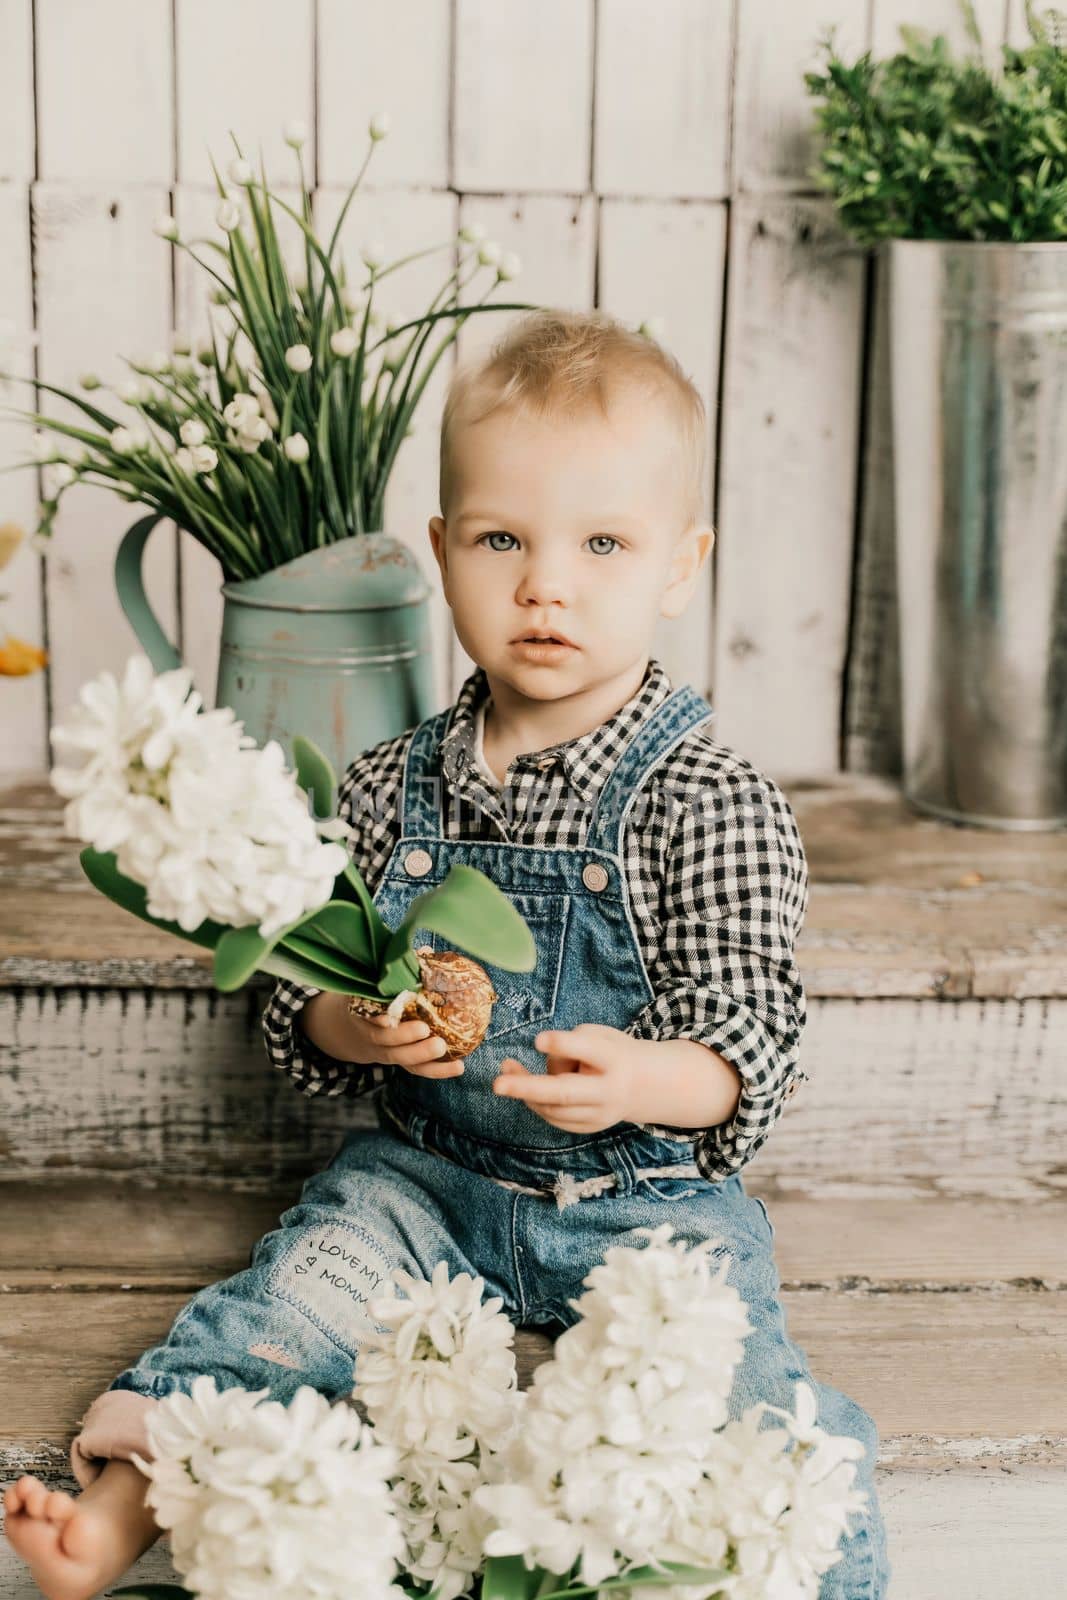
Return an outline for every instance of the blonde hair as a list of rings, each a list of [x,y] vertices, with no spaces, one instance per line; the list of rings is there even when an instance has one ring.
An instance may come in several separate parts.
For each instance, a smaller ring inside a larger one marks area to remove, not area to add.
[[[440,432],[439,490],[442,515],[446,515],[451,489],[451,443],[457,425],[477,422],[504,408],[526,408],[541,416],[555,416],[596,404],[607,417],[610,401],[626,387],[635,387],[649,399],[668,406],[679,426],[686,480],[682,486],[688,526],[701,522],[705,513],[705,407],[699,393],[676,359],[650,336],[631,330],[605,312],[542,308],[519,319],[489,353],[456,369],[446,396]]]

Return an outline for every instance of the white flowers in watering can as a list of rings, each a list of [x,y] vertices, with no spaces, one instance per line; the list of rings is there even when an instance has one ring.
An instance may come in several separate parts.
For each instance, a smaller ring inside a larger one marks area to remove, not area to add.
[[[188,1588],[151,1585],[151,1596],[198,1594],[216,1600],[261,1593],[275,1600],[400,1600],[417,1594],[432,1600],[546,1600],[655,1587],[668,1600],[812,1600],[866,1494],[852,1487],[860,1442],[820,1430],[811,1388],[796,1384],[796,1414],[761,1403],[728,1421],[727,1403],[750,1324],[738,1292],[726,1282],[730,1258],[711,1259],[718,1240],[688,1247],[666,1225],[633,1231],[648,1243],[614,1246],[587,1276],[573,1326],[561,1334],[527,1391],[517,1389],[512,1325],[481,1279],[462,1273],[450,1281],[444,1261],[425,1282],[396,1269],[390,1292],[370,1299],[375,1324],[360,1347],[350,1405],[301,1386],[287,1407],[241,1388],[218,1392],[210,1376],[163,1400],[147,1419],[152,1455],[133,1459],[149,1480],[145,1499],[171,1537],[171,1555]],[[149,1593],[134,1587],[113,1591],[128,1598]],[[760,1427],[769,1412],[784,1426]]]
[[[360,533],[382,530],[385,488],[427,382],[468,317],[487,312],[536,309],[525,302],[486,302],[500,284],[518,276],[521,264],[472,223],[447,240],[387,264],[384,242],[370,238],[360,252],[366,276],[352,287],[337,248],[341,229],[374,149],[389,133],[388,115],[380,111],[368,123],[368,150],[325,245],[316,235],[301,151],[308,132],[301,122],[288,122],[284,134],[300,168],[300,209],[269,190],[261,157],[259,178],[237,144],[224,181],[212,162],[218,194],[215,222],[226,240],[185,238],[174,215],[160,216],[154,231],[190,256],[211,280],[211,334],[197,344],[176,332],[170,349],[125,362],[135,374],[112,391],[136,415],[121,417],[84,395],[108,388],[93,372],[81,376],[82,395],[42,382],[38,388],[62,397],[83,414],[75,423],[17,410],[40,427],[25,466],[45,463],[45,491],[33,544],[46,550],[62,494],[76,483],[98,485],[171,518],[219,558],[226,581],[254,577],[311,550]],[[398,268],[444,249],[455,262],[426,312],[393,324],[380,310],[381,284]],[[291,276],[278,241],[276,213],[298,230],[304,271]],[[461,298],[486,266],[493,278],[470,303]],[[0,371],[0,382],[34,382]]]

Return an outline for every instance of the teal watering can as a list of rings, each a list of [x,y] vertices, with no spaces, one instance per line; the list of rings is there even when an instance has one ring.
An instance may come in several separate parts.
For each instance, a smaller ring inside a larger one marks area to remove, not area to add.
[[[353,536],[311,551],[257,577],[221,584],[224,606],[215,706],[228,706],[260,745],[275,738],[294,766],[292,739],[297,733],[312,740],[330,760],[338,780],[359,752],[420,722],[435,712],[429,604],[431,588],[413,553],[400,540],[381,532]],[[157,673],[182,666],[181,658],[164,633],[146,598],[142,570],[143,549],[161,513],[141,519],[126,532],[115,557],[115,581],[120,603],[142,647]],[[209,709],[211,698],[197,685]]]

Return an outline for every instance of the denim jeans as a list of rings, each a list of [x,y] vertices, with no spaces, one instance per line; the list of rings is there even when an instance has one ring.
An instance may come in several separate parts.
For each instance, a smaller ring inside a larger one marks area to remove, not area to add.
[[[425,1279],[443,1259],[452,1277],[461,1270],[482,1277],[513,1323],[556,1333],[576,1321],[570,1301],[582,1293],[582,1280],[629,1229],[671,1223],[676,1239],[720,1239],[714,1256],[731,1258],[727,1276],[745,1302],[754,1331],[745,1339],[728,1411],[735,1416],[760,1399],[792,1411],[796,1380],[813,1385],[821,1427],[861,1439],[867,1454],[857,1465],[856,1485],[869,1493],[868,1508],[841,1541],[843,1557],[824,1577],[819,1600],[882,1600],[889,1576],[885,1536],[873,1479],[878,1437],[871,1417],[844,1394],[813,1379],[804,1354],[787,1332],[773,1255],[773,1233],[763,1201],[747,1193],[739,1175],[717,1184],[697,1176],[643,1175],[664,1165],[662,1141],[594,1137],[577,1146],[568,1142],[562,1166],[551,1150],[480,1146],[474,1169],[466,1137],[413,1110],[377,1091],[378,1128],[350,1131],[329,1166],[306,1181],[299,1200],[253,1248],[248,1268],[197,1293],[180,1312],[165,1340],[116,1377],[110,1386],[160,1398],[176,1390],[188,1393],[198,1373],[212,1373],[220,1387],[266,1388],[285,1404],[303,1383],[336,1400],[351,1392],[362,1338],[374,1325],[366,1301],[387,1289],[395,1266]],[[779,1420],[765,1415],[762,1426],[779,1426]]]

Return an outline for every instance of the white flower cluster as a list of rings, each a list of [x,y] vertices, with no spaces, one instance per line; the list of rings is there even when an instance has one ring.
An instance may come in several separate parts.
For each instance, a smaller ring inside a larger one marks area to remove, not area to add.
[[[577,1580],[592,1586],[637,1567],[667,1561],[726,1568],[732,1576],[704,1586],[664,1586],[656,1594],[694,1600],[721,1593],[735,1600],[804,1600],[817,1594],[820,1574],[840,1558],[835,1549],[850,1511],[863,1509],[867,1496],[849,1489],[855,1469],[845,1458],[862,1455],[860,1441],[828,1436],[814,1426],[814,1396],[798,1383],[801,1417],[784,1428],[757,1430],[766,1404],[751,1407],[741,1420],[727,1421],[727,1402],[744,1339],[752,1330],[739,1294],[725,1281],[728,1259],[713,1276],[708,1256],[718,1241],[668,1245],[672,1228],[634,1230],[649,1235],[654,1249],[611,1248],[584,1281],[591,1287],[574,1303],[581,1319],[556,1340],[553,1359],[536,1369],[520,1431],[500,1462],[498,1481],[474,1492],[498,1524],[484,1544],[487,1556],[523,1554],[526,1565],[565,1575],[578,1563]],[[784,1452],[791,1435],[804,1441],[796,1452]]]
[[[377,1438],[397,1448],[399,1463],[393,1483],[394,1503],[407,1548],[401,1564],[412,1577],[433,1587],[435,1600],[453,1600],[469,1591],[484,1563],[483,1544],[493,1525],[486,1511],[473,1503],[473,1490],[494,1478],[493,1463],[515,1434],[526,1396],[518,1391],[513,1346],[514,1329],[496,1297],[483,1301],[484,1281],[462,1272],[449,1282],[447,1263],[439,1262],[430,1282],[416,1280],[399,1268],[392,1276],[407,1298],[391,1294],[373,1298],[369,1308],[386,1332],[370,1336],[359,1355],[354,1396],[365,1405]]]
[[[269,1391],[231,1388],[218,1393],[212,1376],[197,1376],[190,1396],[174,1392],[152,1410],[146,1424],[154,1458],[147,1461],[135,1453],[134,1463],[150,1480],[144,1495],[160,1526],[171,1531],[171,1555],[187,1586],[204,1600],[229,1600],[268,1595],[274,1600],[352,1600],[405,1600],[394,1580],[404,1541],[390,1502],[389,1478],[396,1466],[396,1451],[379,1441],[350,1405],[330,1403],[308,1385],[301,1385],[289,1406],[265,1399]]]
[[[261,406],[262,390],[260,395],[239,391],[223,409],[223,416],[229,428],[229,437],[244,453],[255,453],[263,441],[271,437],[272,427]]]
[[[188,667],[155,674],[146,656],[130,657],[120,683],[108,670],[81,686],[78,706],[49,733],[59,761],[50,774],[53,788],[70,801],[64,811],[65,830],[101,852],[116,852],[118,871],[147,889],[147,912],[192,932],[207,918],[232,927],[257,923],[264,938],[325,903],[348,857],[344,845],[319,838],[339,839],[350,831],[340,818],[317,822],[277,740],[258,748],[228,706],[205,712]]]

